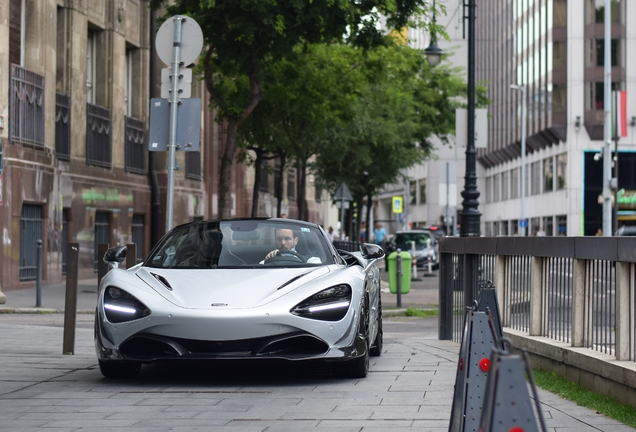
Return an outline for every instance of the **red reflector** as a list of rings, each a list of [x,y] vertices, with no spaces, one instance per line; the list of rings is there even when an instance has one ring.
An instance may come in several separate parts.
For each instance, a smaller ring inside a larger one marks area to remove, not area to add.
[[[521,427],[515,426],[516,427],[512,427],[509,431],[510,432],[524,432],[524,431]]]
[[[489,371],[490,367],[490,360],[486,358],[482,358],[479,364],[482,371],[487,372]],[[511,430],[512,432],[512,429]]]
[[[464,366],[464,362],[463,358],[460,358],[459,363],[459,370],[462,371],[463,371]]]

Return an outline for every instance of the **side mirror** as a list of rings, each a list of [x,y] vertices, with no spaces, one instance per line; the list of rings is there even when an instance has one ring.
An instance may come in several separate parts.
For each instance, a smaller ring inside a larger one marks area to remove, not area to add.
[[[108,249],[104,255],[103,261],[109,264],[110,268],[118,268],[119,264],[126,259],[127,246],[121,246]]]
[[[378,245],[370,243],[362,243],[361,248],[362,255],[366,260],[373,259],[378,259],[382,258],[385,254],[383,249]]]

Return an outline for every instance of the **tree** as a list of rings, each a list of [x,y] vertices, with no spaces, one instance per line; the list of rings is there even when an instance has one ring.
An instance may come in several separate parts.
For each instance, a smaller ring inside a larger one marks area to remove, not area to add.
[[[386,17],[387,27],[398,29],[405,28],[412,16],[426,15],[427,9],[426,0],[367,0],[363,2],[347,0],[273,0],[265,1],[243,0],[178,0],[167,8],[166,16],[180,14],[192,16],[201,26],[206,46],[200,64],[211,104],[217,109],[219,118],[227,123],[226,143],[220,170],[219,203],[220,217],[230,217],[230,198],[229,193],[231,169],[237,150],[237,129],[252,113],[263,98],[261,69],[269,63],[290,56],[298,45],[320,42],[328,43],[345,41],[353,45],[368,48],[385,44],[386,40],[378,24],[382,16]],[[167,0],[151,0],[151,7],[158,8]]]

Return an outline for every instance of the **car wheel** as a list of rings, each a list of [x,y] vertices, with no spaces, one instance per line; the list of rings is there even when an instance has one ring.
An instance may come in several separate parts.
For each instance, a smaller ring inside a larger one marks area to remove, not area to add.
[[[383,347],[383,337],[382,314],[382,306],[380,301],[379,308],[379,312],[378,329],[375,340],[370,349],[370,356],[376,357],[381,355]]]
[[[367,344],[367,348],[364,355],[355,359],[346,361],[338,362],[332,364],[332,369],[335,376],[343,378],[363,378],[367,376],[369,368],[369,355],[368,342]]]
[[[124,379],[135,378],[139,373],[141,368],[141,364],[137,362],[106,362],[99,359],[99,364],[100,370],[103,376],[107,378],[116,379]]]

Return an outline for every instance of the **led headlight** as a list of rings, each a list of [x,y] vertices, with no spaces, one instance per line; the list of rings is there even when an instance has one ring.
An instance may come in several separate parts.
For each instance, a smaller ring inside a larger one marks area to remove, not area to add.
[[[150,314],[150,310],[136,298],[125,291],[115,287],[110,286],[105,289],[104,296],[104,311],[109,322],[114,323],[118,323],[130,321],[142,318]]]
[[[307,318],[329,321],[339,321],[345,316],[349,308],[351,301],[351,287],[345,284],[341,284],[324,290],[317,293],[295,306],[290,312],[295,315]]]

